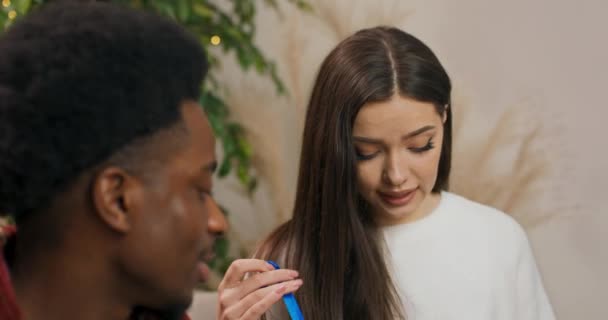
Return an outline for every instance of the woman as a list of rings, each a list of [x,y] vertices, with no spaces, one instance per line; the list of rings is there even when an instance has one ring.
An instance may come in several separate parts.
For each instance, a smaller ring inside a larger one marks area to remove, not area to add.
[[[451,84],[448,75],[432,51],[418,39],[396,28],[378,27],[360,31],[340,43],[323,62],[308,105],[293,218],[268,237],[256,255],[262,259],[277,259],[285,267],[297,270],[305,283],[296,295],[306,318],[311,319],[456,319],[554,319],[553,313],[545,293],[525,233],[507,214],[447,192],[451,154]],[[284,311],[272,310],[266,317],[286,319]]]

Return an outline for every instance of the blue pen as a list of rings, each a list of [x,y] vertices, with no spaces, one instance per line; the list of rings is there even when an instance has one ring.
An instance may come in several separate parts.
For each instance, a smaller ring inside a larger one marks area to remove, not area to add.
[[[304,320],[304,318],[297,302],[293,293],[289,293],[287,294],[286,294],[282,297],[283,301],[292,320]],[[269,260],[268,263],[272,265],[275,269],[280,269],[279,265],[275,262]]]

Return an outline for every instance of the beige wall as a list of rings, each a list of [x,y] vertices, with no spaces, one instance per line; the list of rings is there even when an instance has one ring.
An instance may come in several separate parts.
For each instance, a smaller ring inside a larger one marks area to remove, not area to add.
[[[262,185],[252,202],[240,194],[232,181],[220,181],[217,192],[221,201],[231,209],[233,228],[245,246],[250,249],[260,237],[289,216],[295,185],[301,130],[306,101],[320,61],[339,40],[358,28],[380,24],[396,25],[418,36],[435,50],[452,77],[455,85],[455,191],[505,210],[516,217],[528,231],[549,294],[559,319],[606,319],[605,302],[608,298],[608,251],[603,247],[607,244],[608,212],[601,201],[608,189],[606,128],[608,80],[607,2],[603,1],[559,1],[403,0],[364,1],[360,0],[312,1],[316,8],[316,15],[301,14],[284,5],[281,18],[271,11],[264,10],[260,16],[258,42],[268,54],[278,61],[281,73],[291,92],[290,98],[277,98],[270,83],[254,75],[240,75],[236,66],[227,62],[222,76],[231,86],[229,101],[235,106],[235,117],[245,123],[255,144],[257,167],[263,177]]]

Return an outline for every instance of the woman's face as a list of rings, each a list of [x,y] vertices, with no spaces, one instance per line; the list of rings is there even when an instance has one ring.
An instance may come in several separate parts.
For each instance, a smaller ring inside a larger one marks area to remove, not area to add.
[[[365,104],[356,116],[353,129],[353,140],[358,159],[357,170],[358,191],[370,205],[375,219],[381,225],[391,225],[414,221],[431,212],[439,196],[431,193],[436,181],[444,131],[443,126],[445,116],[440,116],[432,103],[422,102],[412,99],[394,95],[389,101]]]

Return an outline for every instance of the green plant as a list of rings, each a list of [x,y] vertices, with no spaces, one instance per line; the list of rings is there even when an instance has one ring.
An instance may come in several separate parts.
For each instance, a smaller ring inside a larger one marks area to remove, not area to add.
[[[223,148],[223,153],[218,172],[219,177],[225,177],[233,173],[250,194],[255,190],[257,181],[251,165],[252,151],[251,145],[246,138],[244,128],[238,123],[230,120],[230,111],[221,94],[226,87],[217,80],[216,73],[221,64],[217,54],[218,50],[212,50],[212,46],[220,48],[222,53],[233,53],[243,71],[255,70],[259,74],[268,77],[274,84],[278,95],[286,94],[286,89],[278,75],[275,63],[265,56],[253,41],[256,28],[254,20],[257,8],[256,0],[225,0],[221,6],[209,0],[112,0],[115,2],[140,9],[153,11],[175,20],[198,37],[207,53],[210,65],[210,71],[206,81],[203,85],[203,92],[200,102],[207,114],[213,129]],[[9,28],[12,23],[38,6],[52,0],[1,0],[0,24],[4,29]],[[228,255],[229,239],[220,239],[216,246],[216,260],[210,263],[216,272],[223,274],[227,265],[234,260]],[[303,10],[311,11],[309,4],[303,0],[285,0]],[[266,5],[277,10],[279,9],[277,0],[263,0]]]

